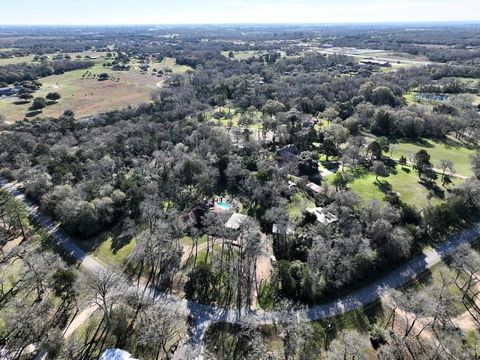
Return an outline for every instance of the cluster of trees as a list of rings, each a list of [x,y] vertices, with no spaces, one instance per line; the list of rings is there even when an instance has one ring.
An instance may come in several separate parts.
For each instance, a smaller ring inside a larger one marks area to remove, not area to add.
[[[463,325],[467,312],[475,324],[479,324],[480,309],[477,304],[478,298],[478,280],[475,275],[480,263],[480,256],[470,245],[464,244],[452,256],[450,268],[438,270],[436,281],[425,280],[421,287],[411,286],[401,291],[391,290],[382,303],[374,303],[369,305],[369,313],[376,314],[369,317],[369,324],[362,321],[362,326],[368,325],[368,332],[359,332],[349,328],[348,316],[325,320],[313,324],[307,321],[304,309],[288,301],[282,300],[275,303],[276,325],[273,329],[256,326],[248,322],[238,325],[216,324],[211,327],[206,337],[207,349],[213,357],[228,354],[235,359],[247,358],[268,359],[274,358],[297,359],[307,358],[332,360],[343,359],[449,359],[473,359],[478,357],[479,333],[470,330],[470,325]],[[267,338],[271,339],[273,334],[278,335],[282,343],[283,354],[278,350],[268,351]]]
[[[32,110],[39,110],[43,109],[47,106],[56,103],[61,97],[61,95],[56,92],[50,92],[52,93],[48,93],[45,97],[37,97],[33,99],[32,104],[29,109]],[[26,99],[34,97],[30,93],[27,97],[26,93],[22,93],[22,99]]]
[[[274,243],[276,257],[280,260],[276,275],[272,280],[273,284],[282,296],[315,304],[321,298],[357,281],[373,275],[380,269],[391,266],[407,258],[415,245],[411,229],[416,226],[401,207],[396,208],[389,204],[381,205],[375,201],[364,207],[360,207],[359,201],[353,193],[346,191],[340,191],[333,194],[332,202],[326,209],[339,217],[338,223],[331,224],[327,227],[317,222],[315,217],[310,219],[307,213],[303,227],[298,227],[295,235],[277,237]],[[414,222],[419,220],[415,217]]]
[[[37,80],[39,78],[46,77],[55,74],[62,74],[62,73],[79,69],[85,69],[91,67],[94,63],[90,61],[55,61],[51,62],[43,62],[39,64],[29,64],[25,63],[0,66],[0,83],[12,84],[17,82]]]
[[[1,189],[0,194],[1,231],[0,246],[0,305],[2,326],[0,330],[0,350],[5,358],[19,358],[25,353],[28,346],[34,344],[48,350],[50,357],[55,357],[62,341],[62,328],[66,325],[76,309],[75,300],[76,296],[72,286],[76,276],[61,259],[58,255],[43,246],[42,237],[33,230],[30,224],[27,210],[23,203],[7,192]]]
[[[195,249],[194,260],[194,267],[189,276],[189,280],[185,286],[186,296],[202,303],[214,303],[224,306],[234,305],[239,310],[250,308],[253,301],[253,293],[259,286],[256,281],[256,269],[257,259],[261,251],[261,240],[262,236],[258,225],[251,219],[246,220],[238,231],[233,232],[225,228],[223,219],[212,215],[206,215],[205,222],[207,234],[207,249],[206,258],[197,264],[197,253]],[[220,256],[216,256],[213,252],[214,238],[221,246]],[[198,238],[194,238],[194,242],[198,245]]]
[[[40,230],[36,232],[29,223],[27,208],[7,191],[0,190],[1,239],[0,244],[0,326],[0,351],[5,358],[19,358],[27,354],[41,356],[45,355],[50,359],[88,359],[97,358],[105,348],[113,346],[129,347],[131,351],[146,359],[156,359],[160,356],[169,356],[186,331],[186,318],[175,304],[150,298],[142,288],[128,287],[126,279],[115,270],[109,268],[89,269],[81,273],[65,263],[50,247],[49,237]],[[85,309],[91,309],[101,315],[89,323],[89,318],[84,319],[85,333],[80,337],[65,338],[64,331],[71,323],[73,319]],[[145,244],[140,239],[137,251]],[[148,256],[155,256],[148,248]],[[18,244],[14,238],[22,239]]]
[[[256,262],[267,236],[274,236],[274,253],[278,261],[267,286],[275,299],[288,298],[296,302],[314,303],[405,260],[423,244],[435,242],[477,220],[480,210],[480,155],[473,158],[474,177],[453,190],[442,205],[427,207],[422,215],[391,192],[386,191],[385,203],[363,203],[348,189],[349,173],[339,170],[332,181],[333,188],[314,198],[315,204],[336,216],[338,221],[325,227],[307,212],[293,225],[287,211],[296,192],[289,184],[290,175],[299,176],[298,186],[302,188],[308,180],[320,183],[318,156],[337,160],[342,167],[372,170],[378,178],[387,174],[395,163],[384,156],[391,142],[399,138],[442,138],[453,133],[459,140],[477,142],[480,118],[467,99],[461,97],[433,107],[408,106],[403,95],[409,90],[437,91],[431,81],[452,93],[464,90],[449,77],[480,77],[475,61],[464,58],[461,64],[404,69],[386,74],[357,64],[349,57],[311,54],[296,58],[284,58],[271,44],[255,45],[268,50],[266,55],[239,61],[220,55],[224,45],[199,40],[205,30],[193,35],[179,28],[180,38],[164,40],[177,43],[173,47],[134,28],[131,34],[118,33],[111,29],[90,42],[115,44],[117,63],[126,64],[130,58],[176,57],[177,63],[193,67],[194,72],[170,75],[166,88],[156,91],[150,103],[77,121],[70,110],[59,118],[18,122],[0,133],[0,172],[22,182],[25,192],[45,212],[61,222],[67,232],[85,239],[116,226],[123,241],[136,237],[135,248],[126,261],[126,268],[145,294],[148,286],[169,290],[182,263],[182,238],[189,236],[195,245],[184,290],[189,299],[249,309],[260,286],[256,281]],[[171,305],[149,301],[125,288],[124,278],[111,268],[78,277],[52,253],[41,250],[38,260],[26,247],[3,257],[0,267],[21,261],[23,278],[11,289],[2,288],[0,304],[8,310],[6,348],[20,356],[27,344],[51,344],[51,353],[65,358],[86,359],[96,356],[106,345],[132,346],[135,352],[147,358],[167,357],[185,329],[185,320]],[[280,306],[286,358],[311,358],[319,348],[310,325],[290,317],[300,314],[288,304]],[[187,215],[198,205],[225,193],[234,198],[249,217],[237,231],[226,230],[223,216],[210,213],[192,222]],[[89,62],[63,62],[11,65],[0,68],[0,82],[13,83],[93,65]],[[59,332],[77,305],[77,290],[83,294],[86,305],[99,307],[102,316],[87,329],[83,342],[75,339],[64,344]],[[27,214],[19,202],[0,191],[0,220],[10,237],[20,234],[27,240],[30,230]],[[419,335],[410,321],[403,337],[378,328],[374,336],[386,358],[400,358]],[[365,357],[367,345],[353,333],[346,332],[327,346],[326,359]],[[427,151],[420,151],[410,159],[422,182],[437,177]],[[265,352],[255,328],[243,325],[237,340],[242,348]],[[240,112],[238,132],[217,125],[227,109],[210,118],[211,110],[220,107]],[[430,306],[428,315],[434,318],[431,328],[444,331],[450,312],[440,307],[433,311]],[[299,38],[307,35],[297,30],[278,34],[247,33],[246,39]],[[296,161],[279,168],[276,158],[277,151],[285,147],[293,149]],[[363,32],[353,38],[340,29],[335,42],[344,44],[372,39]],[[31,108],[39,109],[60,98],[55,92],[34,100]],[[440,163],[442,182],[447,183],[454,165],[446,159]],[[35,304],[17,303],[16,289],[34,294]],[[272,234],[274,224],[281,227],[293,226],[296,234]],[[458,283],[466,297],[472,297],[473,278],[466,284]],[[18,330],[12,326],[24,313],[33,318]],[[197,258],[200,240],[206,237],[206,255]],[[462,57],[466,51],[440,52],[438,56]],[[407,293],[405,303],[422,304],[422,299]],[[439,332],[436,357],[444,345],[445,334]],[[49,294],[65,299],[59,311]],[[224,38],[235,38],[236,30],[225,30]],[[30,87],[24,86],[25,101],[31,99]],[[251,133],[254,122],[259,127],[256,139]],[[42,39],[39,46],[46,49],[52,44]],[[426,310],[408,309],[417,314],[427,315]],[[61,313],[62,321],[52,318],[51,313]],[[18,40],[20,46],[29,47],[28,40]],[[376,135],[376,141],[367,140],[366,133]],[[447,296],[441,287],[434,296]],[[405,298],[394,295],[399,303]]]
[[[6,232],[7,236],[2,239],[2,243],[8,242],[11,238],[15,236],[20,232],[23,240],[26,240],[30,226],[28,213],[22,202],[14,197],[9,193],[2,189],[0,192],[0,216],[2,228]]]
[[[405,106],[402,95],[416,80],[429,75],[429,70],[406,70],[391,74],[368,74],[360,72],[348,57],[312,55],[296,59],[278,59],[274,64],[258,58],[238,63],[218,54],[192,50],[184,53],[180,62],[197,68],[193,75],[178,75],[178,80],[155,94],[151,104],[108,114],[76,123],[69,112],[57,120],[35,121],[13,125],[9,132],[1,134],[1,165],[12,169],[16,177],[23,181],[27,194],[39,202],[43,210],[62,222],[69,232],[86,237],[130,219],[137,223],[142,223],[141,203],[154,188],[154,204],[169,204],[170,209],[181,213],[202,201],[225,191],[237,197],[258,221],[262,229],[268,232],[274,222],[285,218],[285,207],[292,192],[287,186],[286,171],[318,179],[317,155],[339,156],[346,165],[374,167],[378,176],[386,170],[378,162],[389,143],[383,139],[368,146],[360,131],[370,132],[380,136],[417,138],[422,136],[441,137],[453,130],[460,135],[469,134],[478,126],[478,116],[464,103],[453,103],[453,114],[439,107],[435,113]],[[412,239],[406,228],[419,220],[403,205],[383,213],[393,215],[389,218],[362,220],[361,213],[353,210],[360,203],[351,193],[344,191],[349,179],[341,173],[334,181],[339,192],[320,201],[347,223],[324,235],[317,225],[304,226],[294,244],[303,242],[302,251],[291,251],[290,258],[279,250],[279,257],[289,261],[280,277],[281,282],[288,283],[294,266],[301,279],[316,282],[319,290],[300,297],[310,301],[363,277],[371,270],[395,263],[409,255]],[[233,145],[228,133],[206,119],[205,112],[210,106],[229,104],[244,112],[242,121],[260,111],[264,145],[248,140],[239,148]],[[301,152],[298,168],[279,170],[269,149],[294,144]],[[382,232],[369,230],[367,221],[378,222],[384,225],[384,238],[375,240]],[[159,278],[164,265],[150,265],[154,270],[151,281],[162,283],[167,280]],[[156,230],[152,228],[142,236],[144,246],[160,241],[152,237]],[[315,265],[313,252],[322,248],[331,249]],[[330,124],[317,131],[311,124],[318,117]],[[353,271],[339,271],[340,259],[348,265]],[[132,267],[143,268],[142,261],[133,261]],[[346,68],[353,72],[347,76],[339,76]],[[335,243],[350,244],[337,250]],[[348,228],[356,229],[355,235],[345,232]],[[175,254],[179,245],[173,245],[171,254]],[[284,290],[292,296],[297,290]]]

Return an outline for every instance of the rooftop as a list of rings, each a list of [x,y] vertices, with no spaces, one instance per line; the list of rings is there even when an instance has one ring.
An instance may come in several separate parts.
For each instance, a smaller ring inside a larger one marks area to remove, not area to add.
[[[324,193],[324,189],[320,186],[316,184],[311,182],[306,185],[306,187],[316,193],[320,193],[318,194]]]
[[[131,356],[131,354],[126,351],[119,349],[107,349],[102,355],[99,359],[100,360],[138,360]]]
[[[239,229],[249,216],[243,215],[244,214],[235,213],[231,215],[231,216],[225,224],[225,227],[230,229],[237,230]]]
[[[315,215],[320,223],[324,225],[328,225],[334,222],[338,221],[338,218],[334,215],[326,210],[326,209],[320,207],[316,208],[310,208],[305,210],[310,213]]]

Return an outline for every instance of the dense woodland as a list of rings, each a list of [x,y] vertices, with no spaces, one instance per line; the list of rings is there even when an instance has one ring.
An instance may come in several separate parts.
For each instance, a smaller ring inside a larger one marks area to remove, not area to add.
[[[48,76],[53,75],[61,74],[65,72],[80,69],[85,69],[92,66],[94,63],[87,61],[56,61],[50,62],[46,61],[38,64],[16,64],[0,66],[0,84],[7,85],[28,80],[29,81]]]
[[[395,168],[396,162],[387,156],[389,147],[400,140],[445,139],[449,136],[476,150],[480,136],[480,114],[466,95],[428,107],[408,104],[404,96],[413,89],[440,94],[478,94],[478,85],[467,86],[457,78],[480,78],[479,50],[468,50],[467,46],[479,47],[478,29],[451,29],[450,38],[440,43],[448,48],[428,47],[440,42],[432,30],[418,37],[418,32],[404,33],[374,44],[370,39],[393,33],[391,29],[365,29],[347,37],[350,29],[305,29],[250,31],[246,37],[267,54],[237,61],[221,54],[225,49],[244,50],[244,46],[231,44],[237,33],[232,29],[196,34],[212,41],[201,42],[187,29],[172,29],[179,37],[160,43],[132,28],[130,33],[109,32],[84,37],[79,29],[72,29],[62,41],[20,37],[11,43],[2,39],[3,45],[18,48],[24,55],[107,47],[115,40],[118,51],[128,55],[175,56],[177,63],[194,69],[186,74],[171,74],[167,86],[154,92],[150,103],[79,120],[70,110],[57,119],[28,120],[4,126],[0,136],[0,176],[10,181],[19,180],[26,194],[44,213],[59,221],[66,232],[84,241],[104,232],[117,231],[121,239],[136,237],[136,244],[125,265],[126,274],[161,289],[171,289],[179,271],[182,249],[179,240],[188,236],[195,240],[222,238],[222,257],[208,255],[189,271],[183,289],[188,299],[241,309],[252,305],[256,261],[262,236],[273,237],[273,251],[278,262],[269,284],[275,302],[287,299],[288,308],[315,304],[388,271],[419,252],[427,245],[435,245],[477,221],[480,214],[480,153],[471,157],[474,176],[446,192],[441,189],[444,202],[421,209],[404,202],[393,192],[386,192],[384,202],[364,202],[348,186],[352,180],[343,168],[372,170],[378,176]],[[48,342],[62,327],[78,303],[72,284],[76,281],[86,288],[92,279],[79,278],[51,249],[40,252],[25,247],[0,259],[0,265],[17,255],[28,267],[23,277],[39,275],[28,266],[42,266],[44,277],[32,280],[37,287],[14,290],[38,293],[36,302],[27,312],[46,313],[41,306],[54,306],[47,294],[52,291],[63,301],[53,318],[44,320],[53,330],[46,333],[39,323],[24,339],[11,326],[17,319],[8,319],[8,347],[22,350],[32,342]],[[175,318],[175,314],[156,304],[141,304],[118,297],[118,307],[108,304],[93,340],[80,349],[60,346],[64,358],[90,358],[107,333],[115,335],[118,345],[134,344],[144,356],[170,352],[171,339],[158,348],[149,346],[151,332],[139,333],[132,330],[135,319],[148,328],[157,326],[162,313]],[[310,39],[321,34],[325,43],[336,34],[335,45],[370,47],[425,55],[432,61],[442,63],[383,72],[372,66],[362,66],[348,56],[311,54],[299,57],[283,57],[269,48],[273,39],[286,41]],[[186,216],[192,208],[220,195],[234,198],[248,217],[248,224],[235,234],[239,245],[232,247],[224,228],[224,218],[208,214],[194,221]],[[297,191],[288,185],[293,175],[302,191],[311,180],[325,190],[313,196],[313,202],[336,216],[339,220],[326,227],[306,212],[293,225],[288,216],[288,206]],[[72,61],[0,66],[0,81],[8,84],[90,66],[90,62]],[[412,329],[402,338],[393,338],[382,348],[381,359],[399,358],[407,349],[414,358],[449,358],[414,346]],[[12,218],[13,201],[3,194],[1,219],[10,234],[33,231],[25,213]],[[411,159],[420,181],[435,190],[435,181],[439,176],[427,153],[419,152]],[[297,339],[311,336],[307,327],[287,329],[298,341],[289,345],[295,359],[319,351],[314,340],[300,344]],[[331,185],[322,178],[318,169],[319,156],[342,163]],[[332,341],[328,359],[338,359],[347,338],[353,348],[367,346],[355,342],[355,333],[342,333],[343,340]],[[276,157],[279,149],[295,147],[299,160],[280,167]],[[219,124],[215,117],[228,117],[232,107],[240,114],[240,131]],[[294,236],[273,236],[273,224],[294,226]],[[0,307],[16,306],[10,292],[0,292]],[[122,307],[134,319],[130,324],[116,310]],[[312,118],[324,118],[325,127],[310,126]],[[447,182],[446,170],[455,166],[445,161],[441,180]],[[255,338],[255,330],[246,328],[246,339]],[[256,134],[248,125],[260,123]],[[58,356],[57,347],[49,352],[51,358]],[[438,339],[447,337],[444,325]],[[81,39],[73,46],[69,38]],[[149,310],[160,318],[149,318]],[[122,290],[112,285],[115,295]],[[18,28],[16,35],[29,31]],[[185,323],[174,324],[183,330]]]

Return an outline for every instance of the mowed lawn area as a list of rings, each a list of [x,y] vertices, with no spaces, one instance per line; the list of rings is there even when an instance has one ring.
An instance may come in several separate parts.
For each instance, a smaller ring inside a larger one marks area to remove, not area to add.
[[[253,57],[258,53],[255,51],[251,50],[247,50],[245,51],[233,51],[235,61],[236,60],[245,60]],[[223,55],[226,57],[228,57],[229,53],[229,51],[222,51],[222,55]]]
[[[242,114],[240,110],[234,107],[225,106],[221,107],[217,107],[212,111],[206,112],[207,119],[225,127],[238,127],[245,128],[239,125],[239,121]],[[253,123],[247,126],[251,130],[258,130],[262,128],[261,119],[261,112],[257,111],[253,114],[247,116],[253,120]],[[217,120],[213,115],[217,112],[224,112],[225,116]]]
[[[367,202],[373,199],[383,201],[385,194],[382,190],[382,188],[396,192],[402,201],[411,205],[416,206],[419,210],[424,208],[429,205],[429,191],[425,186],[421,184],[417,172],[408,166],[403,167],[397,164],[395,173],[391,173],[386,177],[379,177],[377,182],[373,173],[369,172],[356,176],[353,182],[348,185],[350,189],[359,195],[363,200]],[[443,200],[437,197],[432,197],[430,203],[433,205],[441,203]],[[453,183],[450,188],[460,185],[464,180],[453,178]],[[447,194],[447,189],[442,187],[440,177],[437,180],[437,184],[445,193],[445,197]]]
[[[5,58],[0,58],[0,66],[10,65],[11,64],[30,63],[39,64],[39,62],[34,62],[33,60],[35,55],[30,55],[26,56]],[[80,60],[90,60],[84,57],[88,56],[95,57],[96,59],[92,61],[98,62],[102,60],[101,59],[105,58],[106,52],[84,51],[85,52],[62,53],[64,55],[69,55],[74,62],[77,58],[75,57],[78,55],[82,56]],[[48,54],[47,53],[48,61],[52,61],[52,58],[56,55]],[[0,49],[1,51],[5,49]]]
[[[415,142],[401,142],[390,145],[390,152],[387,154],[397,161],[402,155],[410,161],[410,155],[416,153],[422,149],[425,149],[431,156],[431,161],[434,167],[440,168],[440,160],[451,160],[454,164],[455,169],[458,174],[469,177],[473,175],[471,167],[471,157],[476,151],[469,149],[450,139],[444,142],[422,139],[421,141]]]
[[[314,200],[305,193],[299,190],[290,200],[288,207],[288,214],[291,221],[297,221],[301,219],[302,215],[307,208],[316,208]]]
[[[121,267],[127,258],[135,248],[136,242],[135,238],[126,241],[117,239],[116,234],[105,232],[84,241],[78,241],[77,244],[80,247],[91,256],[104,265],[109,265],[117,267]]]
[[[84,117],[121,108],[130,105],[136,105],[140,103],[149,101],[152,93],[162,79],[150,74],[141,74],[139,70],[133,69],[124,72],[114,71],[103,68],[101,64],[97,64],[93,67],[86,70],[82,69],[42,78],[39,80],[43,85],[41,89],[34,93],[34,97],[45,96],[50,92],[58,92],[62,97],[58,103],[46,107],[42,112],[36,116],[45,117],[49,116],[58,117],[67,109],[73,110],[77,118]],[[11,98],[0,99],[0,113],[4,115],[8,121],[16,121],[24,119],[29,112],[30,104],[16,104],[18,98]],[[106,72],[112,77],[108,80],[100,81],[92,77],[82,79],[82,75],[87,71],[97,75]]]
[[[150,63],[151,69],[155,69],[164,71],[171,70],[173,74],[174,73],[182,74],[186,72],[188,70],[192,70],[192,68],[186,65],[180,65],[176,63],[176,59],[174,58],[166,57],[160,62],[152,62]]]
[[[25,63],[29,63],[33,61],[34,55],[30,55],[28,56],[21,57],[7,58],[0,58],[0,66],[3,66],[13,64]]]

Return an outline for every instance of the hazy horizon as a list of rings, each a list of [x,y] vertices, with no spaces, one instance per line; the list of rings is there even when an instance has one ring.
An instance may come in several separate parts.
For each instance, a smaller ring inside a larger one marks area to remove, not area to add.
[[[407,0],[403,1],[383,0],[368,0],[364,1],[344,0],[333,1],[329,0],[303,0],[299,1],[289,0],[262,0],[258,1],[248,0],[208,0],[200,2],[192,0],[173,2],[146,0],[138,0],[134,2],[120,3],[114,0],[104,0],[100,2],[91,0],[66,4],[60,0],[26,0],[20,3],[9,3],[5,1],[0,14],[0,25],[69,25],[73,26],[102,25],[236,25],[300,24],[310,25],[351,24],[389,24],[412,23],[471,23],[480,21],[480,0]]]

